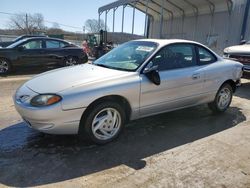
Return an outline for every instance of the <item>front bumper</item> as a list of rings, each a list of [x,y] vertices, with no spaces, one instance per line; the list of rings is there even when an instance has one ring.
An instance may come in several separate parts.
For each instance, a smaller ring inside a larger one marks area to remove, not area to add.
[[[28,126],[41,132],[52,134],[77,134],[78,132],[80,120],[83,113],[85,109],[84,108],[69,110],[62,110],[61,102],[50,106],[42,107],[34,107],[30,105],[28,101],[22,103],[19,99],[19,96],[25,95],[32,97],[37,94],[31,90],[23,87],[27,86],[22,86],[14,97],[14,101],[16,109],[23,119],[28,125]]]
[[[250,60],[249,56],[245,56],[237,55],[232,54],[224,53],[223,58],[227,59],[231,59],[232,60],[237,61],[243,64],[243,72],[248,73],[250,73],[250,62],[249,58]]]

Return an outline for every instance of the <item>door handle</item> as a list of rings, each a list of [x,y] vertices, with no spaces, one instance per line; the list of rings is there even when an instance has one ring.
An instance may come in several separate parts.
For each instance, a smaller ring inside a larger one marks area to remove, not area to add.
[[[193,74],[192,77],[193,80],[199,79],[200,78],[200,74],[198,72],[197,74]]]

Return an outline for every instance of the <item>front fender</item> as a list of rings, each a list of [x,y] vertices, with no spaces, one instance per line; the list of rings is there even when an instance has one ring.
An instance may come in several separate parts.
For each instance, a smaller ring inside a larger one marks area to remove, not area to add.
[[[135,76],[137,77],[127,77],[126,79],[115,81],[117,80],[110,81],[107,83],[102,82],[97,84],[84,86],[81,86],[64,91],[63,90],[60,94],[63,98],[61,105],[62,103],[62,110],[67,110],[79,108],[86,108],[97,99],[107,96],[114,95],[120,96],[126,99],[129,103],[132,111],[135,111],[139,109],[140,89],[140,82],[139,77]]]

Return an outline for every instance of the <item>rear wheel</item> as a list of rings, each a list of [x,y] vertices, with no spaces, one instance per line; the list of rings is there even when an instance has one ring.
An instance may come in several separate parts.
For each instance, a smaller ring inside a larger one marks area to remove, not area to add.
[[[80,62],[78,62],[78,58],[77,57],[69,56],[70,57],[66,57],[65,62],[65,66],[71,66],[76,65]]]
[[[11,69],[11,65],[9,61],[3,58],[0,58],[0,75],[3,75],[9,73]]]
[[[109,142],[113,140],[118,137],[120,133],[124,126],[125,120],[125,113],[121,106],[117,103],[109,101],[107,101],[99,104],[90,110],[90,111],[86,116],[85,120],[80,124],[79,134],[82,138],[87,137],[94,142],[98,144],[104,144]]]
[[[214,101],[208,104],[209,108],[215,113],[219,113],[223,112],[227,110],[231,103],[233,94],[233,90],[231,85],[226,83],[227,84],[223,84],[217,93],[215,98]]]

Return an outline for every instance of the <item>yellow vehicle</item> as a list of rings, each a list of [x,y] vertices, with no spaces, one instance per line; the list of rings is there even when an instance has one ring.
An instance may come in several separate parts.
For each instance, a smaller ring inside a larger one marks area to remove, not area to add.
[[[90,49],[90,55],[96,58],[97,59],[111,50],[113,46],[112,42],[107,42],[107,31],[100,30],[100,32],[98,33],[93,34],[89,34],[87,39],[88,45]]]

